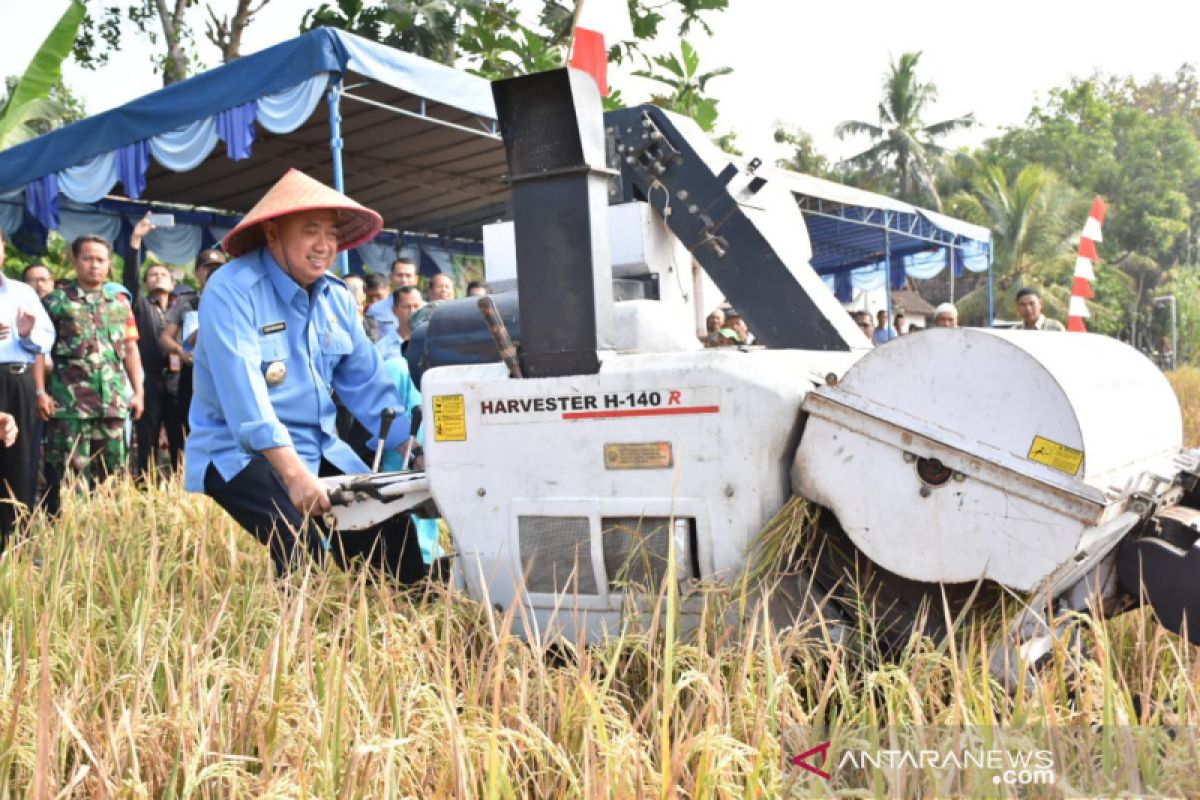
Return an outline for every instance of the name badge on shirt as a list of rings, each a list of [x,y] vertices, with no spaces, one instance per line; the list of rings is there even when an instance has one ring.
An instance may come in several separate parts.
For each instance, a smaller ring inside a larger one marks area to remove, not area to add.
[[[285,331],[287,327],[286,322],[282,321],[267,324],[261,328],[261,334],[264,335]]]

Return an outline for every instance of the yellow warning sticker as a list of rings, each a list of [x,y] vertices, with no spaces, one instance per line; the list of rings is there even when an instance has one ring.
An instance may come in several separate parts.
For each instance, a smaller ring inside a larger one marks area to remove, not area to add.
[[[434,433],[436,441],[467,441],[467,432],[464,399],[463,395],[453,395],[433,396]]]
[[[1070,475],[1075,475],[1081,466],[1084,455],[1082,451],[1060,444],[1039,436],[1035,436],[1031,445],[1028,455],[1029,459]]]

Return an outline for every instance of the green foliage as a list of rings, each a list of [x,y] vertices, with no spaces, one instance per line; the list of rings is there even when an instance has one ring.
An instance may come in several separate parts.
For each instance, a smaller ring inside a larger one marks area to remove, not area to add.
[[[511,14],[509,3],[478,0],[427,0],[420,2],[397,0],[386,3],[367,3],[362,0],[338,0],[333,4],[325,3],[304,13],[300,29],[304,31],[323,26],[343,29],[384,44],[446,64],[454,64],[458,56],[458,37],[464,16],[478,12],[482,17],[495,18],[502,14]]]
[[[1123,336],[1139,344],[1146,343],[1153,310],[1148,304],[1170,270],[1197,263],[1196,233],[1200,224],[1200,89],[1194,68],[1183,67],[1172,80],[1157,76],[1145,83],[1099,75],[1050,91],[1047,101],[1031,110],[1025,126],[1011,130],[985,146],[986,158],[1010,171],[1032,163],[1053,170],[1074,188],[1082,204],[1069,208],[1075,231],[1082,227],[1092,196],[1104,196],[1108,206],[1097,268],[1096,301],[1089,304],[1093,314],[1088,329]],[[1181,348],[1198,344],[1181,338]]]
[[[1160,109],[1141,107],[1166,91],[1158,78],[1145,89],[1100,77],[1073,82],[1069,87],[1053,90],[1047,104],[1030,112],[1026,127],[1010,131],[989,147],[1011,162],[1044,164],[1087,194],[1105,196],[1112,212],[1105,226],[1105,243],[1101,254],[1115,259],[1127,251],[1139,253],[1165,266],[1195,261],[1195,244],[1187,233],[1195,228],[1200,190],[1200,140],[1197,136],[1194,109],[1182,114],[1163,114]],[[1179,91],[1185,94],[1195,88],[1186,84]]]
[[[194,17],[202,9],[205,16],[204,37],[221,52],[223,63],[239,58],[243,32],[271,0],[133,0],[125,7],[109,4],[112,0],[87,0],[90,5],[73,48],[74,59],[86,69],[98,69],[107,64],[110,54],[125,46],[131,33],[143,38],[158,50],[151,57],[151,63],[166,85],[180,81],[205,67],[196,49]],[[232,3],[233,15],[217,13],[224,3]]]
[[[24,269],[30,264],[40,263],[48,267],[56,279],[73,275],[74,269],[71,261],[69,244],[55,231],[51,231],[47,238],[46,254],[39,256],[30,255],[22,251],[12,242],[8,242],[5,248],[5,257],[2,266],[5,275],[19,279]]]
[[[773,133],[774,142],[789,146],[793,152],[789,158],[776,160],[777,167],[805,174],[827,178],[830,174],[830,164],[828,158],[817,150],[812,135],[803,129],[788,127],[777,127]]]
[[[69,110],[66,106],[51,98],[55,88],[61,86],[61,64],[70,53],[75,34],[84,16],[83,3],[72,2],[37,51],[23,75],[9,87],[7,98],[0,109],[0,150],[28,140],[56,124],[61,124],[62,118]]]
[[[999,318],[1016,318],[1014,291],[1024,286],[1050,287],[1043,295],[1048,315],[1064,318],[1069,295],[1052,288],[1063,283],[1069,287],[1074,258],[1070,254],[1071,209],[1075,204],[1073,192],[1050,171],[1036,165],[1027,165],[1012,179],[996,164],[976,164],[964,173],[969,189],[949,199],[947,211],[954,216],[990,228],[992,232],[994,311]],[[986,286],[980,286],[961,300],[959,311],[964,324],[985,324],[987,319]]]
[[[658,67],[659,71],[637,70],[633,74],[659,83],[669,88],[671,93],[651,95],[651,103],[692,118],[702,129],[709,132],[713,131],[718,114],[716,99],[705,95],[707,85],[712,79],[732,73],[732,68],[722,67],[701,73],[699,54],[687,40],[680,40],[680,53],[653,57],[650,62]]]
[[[1193,267],[1183,267],[1170,270],[1160,284],[1156,296],[1161,297],[1172,295],[1176,298],[1179,351],[1177,357],[1179,364],[1187,363],[1194,365],[1200,362],[1200,269]],[[1150,341],[1157,341],[1170,334],[1169,306],[1159,304],[1151,318]]]
[[[895,182],[889,192],[914,203],[941,208],[941,199],[937,189],[937,174],[940,169],[939,158],[943,152],[936,140],[955,131],[973,126],[975,121],[972,113],[926,125],[922,115],[938,97],[934,83],[919,81],[916,72],[921,52],[907,52],[892,62],[883,82],[883,98],[877,108],[877,123],[849,120],[839,124],[835,132],[838,137],[865,135],[873,142],[869,148],[848,159],[849,166],[863,170],[867,179],[877,184],[882,177]]]
[[[332,0],[304,13],[301,25],[302,32],[322,25],[346,30],[372,40],[451,65],[459,66],[491,80],[559,67],[565,64],[574,17],[575,3],[558,0],[542,0],[534,19],[528,21],[514,0]],[[706,17],[727,8],[729,0],[628,0],[635,40],[613,44],[608,55],[616,63],[643,56],[643,44],[671,34],[662,30],[667,18],[662,12],[670,5],[679,17],[678,35],[683,36],[695,28],[711,33]],[[620,107],[611,97],[605,101],[608,108]]]

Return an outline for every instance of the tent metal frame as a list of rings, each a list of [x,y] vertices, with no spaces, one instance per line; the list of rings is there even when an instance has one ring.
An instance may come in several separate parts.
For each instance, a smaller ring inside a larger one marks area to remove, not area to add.
[[[893,317],[891,278],[892,234],[898,234],[908,239],[927,242],[944,250],[967,251],[962,236],[939,227],[920,214],[866,206],[856,206],[837,201],[829,201],[817,195],[798,194],[797,203],[804,217],[813,216],[876,229],[883,233],[883,262],[888,273],[885,277],[885,296],[889,325]],[[994,311],[992,260],[991,244],[983,242],[987,261],[988,327],[994,323]],[[859,263],[849,262],[839,268],[822,270],[822,274],[830,274],[850,270],[869,263],[874,253],[844,245],[836,245],[837,250],[860,252],[863,257]],[[954,271],[952,263],[950,268],[952,287]]]

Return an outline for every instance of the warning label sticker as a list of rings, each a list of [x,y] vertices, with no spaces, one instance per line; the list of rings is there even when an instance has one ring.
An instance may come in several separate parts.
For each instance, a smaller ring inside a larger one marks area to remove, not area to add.
[[[1081,466],[1084,455],[1082,451],[1060,444],[1039,436],[1035,436],[1027,456],[1029,459],[1070,475],[1075,475]]]
[[[693,387],[684,389],[669,388],[597,393],[568,393],[519,397],[504,397],[486,398],[479,401],[478,411],[483,424],[501,424],[597,420],[646,417],[708,414],[719,413],[720,390],[716,387]]]
[[[436,441],[467,441],[467,434],[464,395],[451,395],[433,396],[434,433]]]
[[[672,448],[670,442],[648,442],[646,443],[619,443],[605,444],[604,449],[605,468],[610,470],[669,469],[673,464]]]

